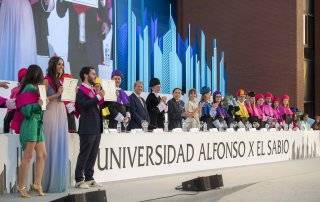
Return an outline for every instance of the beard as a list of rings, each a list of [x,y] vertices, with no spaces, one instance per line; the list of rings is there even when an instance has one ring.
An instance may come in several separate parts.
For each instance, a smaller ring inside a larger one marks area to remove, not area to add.
[[[95,79],[89,78],[88,77],[88,82],[92,85],[94,86],[95,84]]]

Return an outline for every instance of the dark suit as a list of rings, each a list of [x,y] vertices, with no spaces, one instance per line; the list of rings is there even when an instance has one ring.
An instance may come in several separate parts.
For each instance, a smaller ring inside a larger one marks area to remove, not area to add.
[[[48,22],[47,21],[50,14],[50,12],[48,12],[44,11],[42,6],[46,7],[42,1],[38,1],[32,5],[32,8],[34,23],[36,37],[37,53],[39,55],[45,56],[49,56],[48,36],[49,34],[48,26]]]
[[[131,120],[129,126],[130,129],[142,128],[141,124],[143,120],[146,120],[148,122],[150,122],[149,114],[148,112],[146,103],[144,99],[142,98],[136,97],[138,96],[134,93],[133,93],[129,96],[130,102],[130,106]]]
[[[75,175],[75,179],[77,183],[84,180],[87,181],[93,180],[94,166],[99,149],[100,140],[102,131],[102,119],[99,108],[97,106],[98,102],[99,102],[97,97],[91,98],[85,94],[80,90],[78,90],[76,98],[76,106],[80,113],[79,128],[78,132],[80,137],[80,150],[77,161]],[[85,179],[83,176],[84,173]]]
[[[57,13],[59,17],[64,17],[67,11],[69,11],[69,26],[68,49],[68,60],[70,64],[72,74],[78,76],[81,69],[84,66],[90,65],[96,67],[103,62],[103,40],[105,36],[102,33],[102,23],[106,21],[106,8],[101,6],[100,1],[99,2],[99,8],[94,8],[90,7],[85,13],[85,43],[81,44],[79,41],[79,23],[78,14],[73,7],[73,3],[68,2],[64,1],[63,2],[57,1]],[[97,17],[99,17],[100,21],[97,21]]]
[[[80,113],[79,123],[79,127],[78,131],[79,135],[97,135],[102,133],[102,119],[99,108],[97,106],[98,102],[99,102],[97,98],[90,98],[86,95],[80,90],[77,93],[76,100],[76,104],[78,109]]]
[[[159,105],[161,99],[159,96],[158,99],[154,93],[150,93],[148,96],[146,101],[147,107],[149,114],[150,120],[149,129],[152,130],[158,128],[164,128],[164,122],[165,120],[164,111],[160,112],[160,111],[157,106]]]
[[[169,130],[171,130],[175,128],[182,128],[182,118],[183,120],[182,114],[185,110],[184,107],[185,105],[183,101],[181,100],[178,102],[173,98],[168,101],[168,113],[169,127],[168,125]]]
[[[109,110],[110,114],[108,117],[109,119],[109,128],[115,129],[117,126],[118,121],[116,120],[115,119],[119,112],[120,113],[125,117],[126,117],[126,112],[129,112],[129,102],[127,105],[123,105],[117,102],[113,102],[107,101],[109,102],[105,102],[104,107],[107,106]],[[122,129],[124,129],[123,125],[122,124]]]

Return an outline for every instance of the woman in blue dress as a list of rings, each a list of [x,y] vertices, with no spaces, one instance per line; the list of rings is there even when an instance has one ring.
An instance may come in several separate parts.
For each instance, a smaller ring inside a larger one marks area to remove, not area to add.
[[[46,139],[47,156],[47,160],[45,170],[45,174],[43,182],[43,189],[48,192],[65,192],[69,184],[68,161],[68,127],[67,114],[66,109],[64,104],[61,100],[62,88],[60,81],[61,76],[63,76],[64,72],[64,61],[59,57],[53,56],[49,61],[48,73],[44,81],[47,88],[47,94],[49,101],[47,106],[47,110],[45,111],[43,120],[44,124],[44,132]]]

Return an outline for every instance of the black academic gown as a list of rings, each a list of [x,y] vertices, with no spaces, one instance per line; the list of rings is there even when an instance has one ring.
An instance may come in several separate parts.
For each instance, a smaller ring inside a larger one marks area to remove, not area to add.
[[[164,122],[165,120],[164,111],[162,112],[161,113],[157,106],[159,105],[161,98],[156,96],[154,93],[150,93],[148,96],[146,101],[147,107],[149,114],[150,119],[149,130],[152,130],[158,128],[164,128]]]
[[[182,115],[185,111],[185,107],[184,109],[185,103],[181,100],[177,102],[174,98],[173,98],[168,101],[168,113],[169,127],[168,125],[169,130],[171,130],[175,128],[182,128],[182,121],[183,117]]]

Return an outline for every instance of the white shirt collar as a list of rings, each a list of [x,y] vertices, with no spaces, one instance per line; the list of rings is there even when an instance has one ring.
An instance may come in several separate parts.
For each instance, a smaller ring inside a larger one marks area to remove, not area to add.
[[[135,92],[132,92],[139,98],[142,96],[140,95],[139,95]]]

